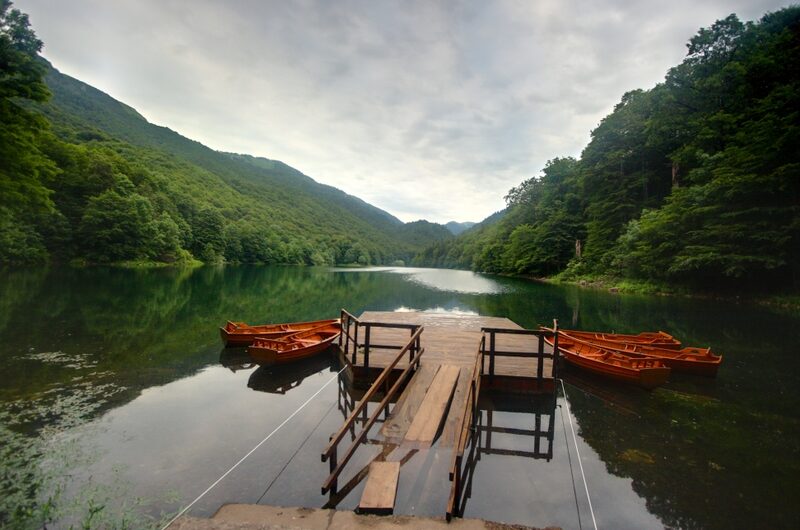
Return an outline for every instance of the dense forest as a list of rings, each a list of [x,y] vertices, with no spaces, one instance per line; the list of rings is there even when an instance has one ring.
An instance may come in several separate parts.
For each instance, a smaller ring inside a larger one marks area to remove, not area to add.
[[[321,184],[281,162],[243,155],[217,152],[167,129],[151,124],[131,108],[92,87],[58,72],[39,55],[43,45],[31,28],[27,16],[12,7],[8,0],[0,0],[0,178],[0,262],[21,263],[53,261],[62,263],[183,262],[187,261],[311,264],[387,264],[407,261],[428,244],[454,237],[443,225],[421,221],[405,224],[393,216],[335,188]]]
[[[651,89],[628,92],[594,131],[580,158],[554,158],[539,175],[508,191],[506,209],[453,239],[431,245],[415,258],[417,264],[566,279],[591,278],[626,278],[704,289],[795,289],[800,285],[800,6],[764,15],[759,21],[743,23],[733,14],[698,32],[690,41],[684,62],[669,70],[664,81]]]

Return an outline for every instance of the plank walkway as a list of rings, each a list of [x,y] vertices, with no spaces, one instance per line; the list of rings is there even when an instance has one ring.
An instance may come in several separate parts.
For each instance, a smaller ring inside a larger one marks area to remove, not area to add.
[[[442,419],[449,405],[460,371],[459,366],[447,365],[441,365],[433,381],[424,397],[416,414],[405,436],[405,440],[412,442],[418,442],[422,447],[432,445],[442,423]]]
[[[387,462],[375,461],[370,464],[367,482],[358,507],[358,513],[370,513],[380,515],[392,514],[394,509],[398,480],[401,466],[400,462]]]

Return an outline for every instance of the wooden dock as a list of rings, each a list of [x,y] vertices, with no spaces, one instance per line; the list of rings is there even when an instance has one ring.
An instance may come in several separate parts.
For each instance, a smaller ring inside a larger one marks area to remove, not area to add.
[[[332,438],[322,455],[323,461],[330,460],[330,475],[322,487],[322,493],[336,494],[339,476],[360,445],[367,442],[370,430],[381,416],[383,424],[378,431],[379,441],[384,447],[370,465],[356,476],[357,481],[367,478],[359,509],[368,513],[392,514],[402,464],[419,450],[448,448],[452,455],[449,477],[451,493],[446,512],[448,518],[458,514],[461,496],[464,452],[473,432],[478,411],[478,398],[482,389],[501,389],[505,391],[552,394],[555,390],[557,355],[543,340],[553,332],[525,329],[507,318],[428,312],[364,312],[358,318],[343,310],[339,354],[353,383],[367,389],[358,405],[354,405],[346,422]],[[351,445],[339,459],[338,446],[347,438]],[[379,400],[370,415],[368,404]],[[351,478],[348,491],[354,486]]]

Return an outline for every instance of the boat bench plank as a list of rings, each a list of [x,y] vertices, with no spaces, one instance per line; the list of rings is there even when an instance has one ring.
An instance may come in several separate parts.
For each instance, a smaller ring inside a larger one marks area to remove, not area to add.
[[[369,513],[383,515],[388,515],[393,513],[395,502],[400,469],[400,462],[377,462],[371,462],[366,485],[358,506],[359,513]]]
[[[459,375],[460,367],[451,365],[442,365],[436,375],[420,406],[418,411],[407,431],[405,439],[411,442],[417,442],[424,445],[431,445],[434,440],[442,422]]]
[[[394,407],[391,415],[383,424],[380,433],[387,441],[398,443],[402,441],[419,409],[426,394],[439,368],[439,365],[421,365],[407,385]]]

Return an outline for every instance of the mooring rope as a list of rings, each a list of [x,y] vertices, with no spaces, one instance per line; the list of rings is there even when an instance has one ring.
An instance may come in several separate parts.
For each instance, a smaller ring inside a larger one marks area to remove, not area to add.
[[[237,462],[223,474],[196,498],[169,521],[161,530],[165,530],[194,505],[243,462],[262,445],[312,401],[316,397],[321,393],[323,389],[336,379],[346,367],[343,367],[340,371],[323,385],[296,410],[246,454]]]
[[[589,506],[593,524],[595,530],[598,529],[587,483],[577,442],[577,439],[573,425],[571,412],[569,406],[566,390],[564,384],[563,379],[559,379],[562,387],[562,391],[564,395],[564,400],[575,447],[576,453]]]
[[[321,416],[319,422],[310,430],[308,434],[292,455],[282,467],[278,474],[273,479],[256,502],[256,504],[259,504],[267,493],[293,460],[308,441],[313,434],[322,423],[337,403],[333,402],[325,414]]]
[[[578,517],[579,529],[582,530],[582,523],[579,504],[575,482],[574,472],[571,457],[571,453],[567,444],[567,453],[571,476],[571,480],[572,484],[577,516]],[[563,430],[566,442],[567,438],[566,423],[564,419],[564,408],[561,406],[559,406],[562,425]]]

